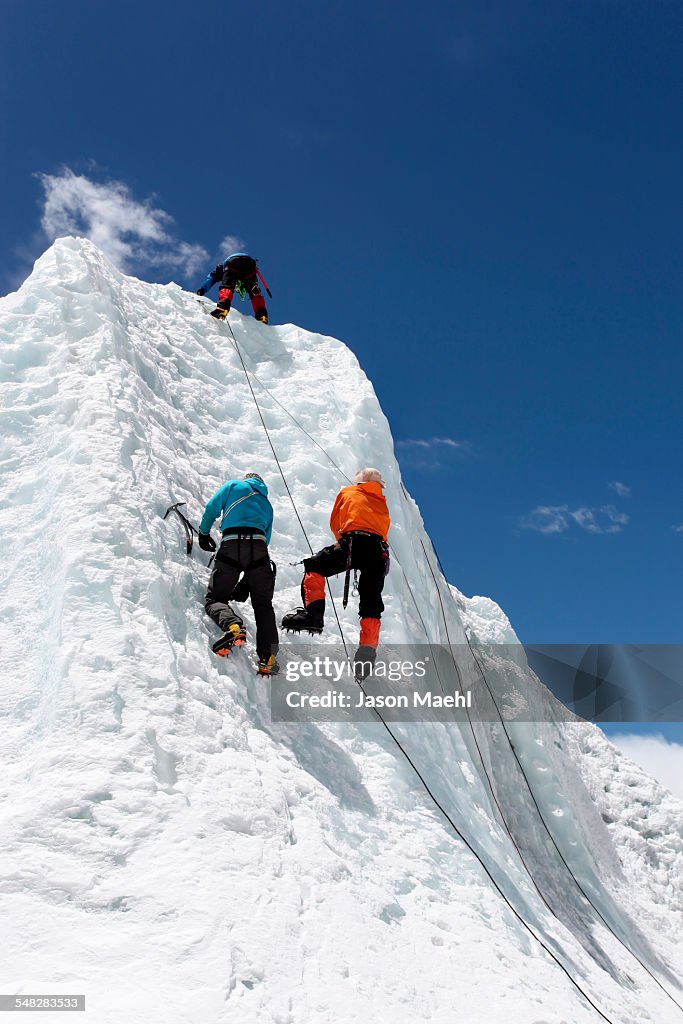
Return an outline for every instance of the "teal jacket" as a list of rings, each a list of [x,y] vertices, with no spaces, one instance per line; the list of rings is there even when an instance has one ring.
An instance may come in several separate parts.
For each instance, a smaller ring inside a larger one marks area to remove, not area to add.
[[[199,528],[201,533],[208,534],[217,517],[222,514],[221,531],[231,528],[242,528],[257,529],[265,535],[267,544],[270,542],[273,522],[273,510],[268,498],[268,489],[264,483],[254,478],[243,480],[228,480],[213,496],[207,503]]]

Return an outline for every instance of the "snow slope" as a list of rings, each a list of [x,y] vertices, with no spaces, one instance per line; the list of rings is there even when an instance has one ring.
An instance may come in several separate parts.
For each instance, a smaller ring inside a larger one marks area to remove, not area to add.
[[[111,1022],[288,1024],[433,1021],[472,1024],[582,1024],[607,1018],[617,1024],[683,1022],[680,976],[682,806],[626,762],[592,725],[547,723],[553,699],[525,668],[522,652],[486,660],[485,681],[468,643],[514,643],[511,626],[492,601],[461,596],[442,579],[416,505],[401,487],[389,426],[356,359],[342,343],[289,325],[268,328],[231,312],[231,321],[286,477],[314,549],[329,542],[328,515],[335,493],[348,477],[362,464],[380,465],[387,480],[395,561],[385,591],[384,641],[453,644],[461,680],[485,706],[504,701],[521,685],[540,722],[499,724],[392,723],[391,729],[420,772],[433,798],[382,724],[279,724],[271,722],[266,689],[245,652],[220,662],[208,650],[216,630],[203,613],[206,556],[186,558],[178,525],[161,517],[172,501],[185,500],[196,523],[206,500],[227,477],[255,470],[266,478],[276,514],[271,550],[278,563],[277,618],[297,604],[300,567],[290,565],[308,552],[229,333],[176,285],[156,286],[125,277],[89,242],[66,237],[49,248],[19,292],[0,300],[1,659],[0,887],[3,906],[1,992],[85,992],[88,1021]],[[342,617],[343,632],[354,644],[358,620],[351,604]]]

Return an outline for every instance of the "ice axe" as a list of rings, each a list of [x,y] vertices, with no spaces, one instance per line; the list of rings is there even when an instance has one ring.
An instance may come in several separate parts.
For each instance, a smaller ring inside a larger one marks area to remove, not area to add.
[[[260,271],[257,266],[256,272],[268,295],[272,300],[272,294],[267,284]]]
[[[194,534],[199,532],[180,510],[180,506],[187,504],[184,502],[178,502],[169,507],[163,517],[165,521],[171,512],[175,513],[181,522],[185,531],[186,537],[186,552],[189,557],[192,553]]]

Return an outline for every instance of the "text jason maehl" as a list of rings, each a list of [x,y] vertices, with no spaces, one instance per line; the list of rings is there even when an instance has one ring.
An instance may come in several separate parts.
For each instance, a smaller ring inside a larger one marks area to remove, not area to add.
[[[435,694],[429,691],[422,693],[415,691],[410,694],[371,695],[360,692],[354,701],[349,694],[336,690],[330,690],[321,694],[307,694],[296,691],[289,692],[286,697],[286,705],[291,708],[353,709],[370,708],[403,709],[436,708],[472,708],[471,691],[455,691],[451,694]]]

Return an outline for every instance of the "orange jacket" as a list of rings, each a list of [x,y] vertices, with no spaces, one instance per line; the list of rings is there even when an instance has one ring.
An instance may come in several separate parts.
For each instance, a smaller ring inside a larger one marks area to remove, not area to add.
[[[345,487],[338,493],[330,518],[330,527],[338,541],[342,534],[356,530],[364,530],[379,535],[386,541],[390,523],[390,518],[385,498],[380,483],[371,481]]]

